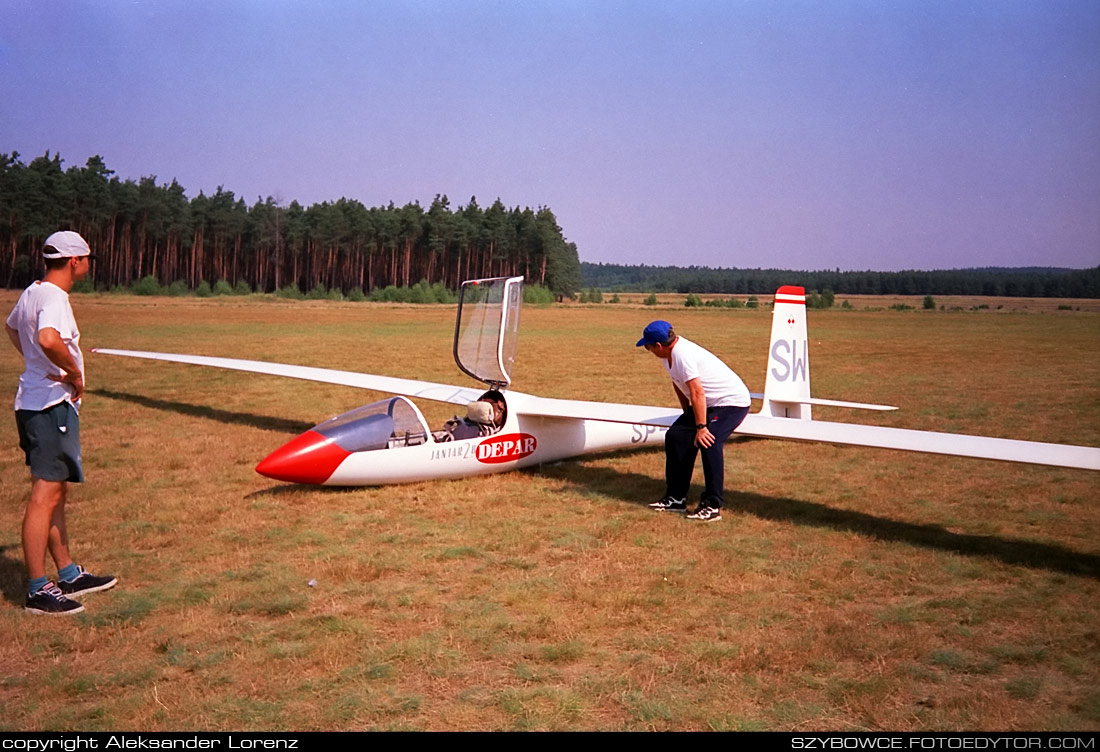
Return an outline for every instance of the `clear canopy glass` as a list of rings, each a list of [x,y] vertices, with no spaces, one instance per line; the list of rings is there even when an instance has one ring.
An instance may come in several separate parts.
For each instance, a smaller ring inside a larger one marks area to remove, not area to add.
[[[330,419],[314,427],[313,431],[331,439],[345,451],[356,452],[422,444],[429,440],[429,431],[425,420],[416,406],[405,397],[394,397],[363,406]]]
[[[492,385],[505,386],[510,384],[516,354],[522,293],[523,277],[502,277],[467,281],[461,285],[454,348],[455,360],[461,370],[476,379]]]

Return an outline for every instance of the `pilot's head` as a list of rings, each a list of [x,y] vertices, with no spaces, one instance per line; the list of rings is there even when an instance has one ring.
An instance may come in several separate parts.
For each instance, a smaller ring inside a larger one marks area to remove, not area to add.
[[[507,409],[506,403],[503,396],[499,391],[493,390],[489,390],[479,397],[478,402],[487,403],[491,405],[493,409],[493,425],[497,427],[502,427],[506,419]]]
[[[468,403],[467,407],[466,416],[467,420],[477,424],[489,426],[494,425],[495,418],[493,405],[489,402],[480,400]]]

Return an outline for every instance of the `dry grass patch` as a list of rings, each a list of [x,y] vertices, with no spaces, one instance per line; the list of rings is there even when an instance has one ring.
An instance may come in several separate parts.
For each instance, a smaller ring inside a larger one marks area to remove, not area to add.
[[[722,522],[701,527],[644,508],[661,490],[661,452],[615,453],[508,475],[379,489],[318,489],[274,483],[253,473],[254,463],[296,433],[376,396],[339,387],[90,355],[84,430],[88,483],[74,492],[69,512],[77,560],[122,576],[120,588],[87,598],[87,613],[70,620],[31,620],[20,610],[24,581],[18,535],[27,483],[13,430],[0,446],[0,692],[4,729],[989,729],[1099,729],[1100,518],[1092,473],[826,446],[736,439],[727,449],[727,507]],[[814,410],[820,418],[1100,445],[1100,320],[1095,313],[811,312],[814,391],[820,396],[900,405],[898,414],[873,415]],[[463,384],[449,357],[454,309],[253,300],[144,300],[90,296],[73,298],[85,344],[259,358]],[[642,306],[525,309],[516,388],[550,396],[671,405],[668,379],[632,342],[654,311]],[[663,310],[681,332],[722,354],[756,390],[762,389],[769,323],[766,312]],[[0,357],[0,379],[14,389],[18,367],[12,353]],[[430,421],[439,423],[455,409],[424,404]]]

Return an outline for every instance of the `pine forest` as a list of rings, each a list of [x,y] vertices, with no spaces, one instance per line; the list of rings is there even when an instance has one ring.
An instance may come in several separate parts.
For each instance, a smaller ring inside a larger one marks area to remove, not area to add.
[[[472,197],[465,206],[452,207],[447,196],[438,194],[426,210],[417,202],[368,208],[357,200],[345,198],[304,207],[295,200],[282,207],[271,196],[250,205],[224,188],[189,199],[178,181],[158,185],[155,177],[121,181],[99,156],[90,157],[84,166],[64,168],[62,156],[48,153],[23,164],[18,153],[0,154],[0,279],[6,287],[23,287],[41,274],[41,242],[58,228],[80,231],[97,255],[92,277],[97,290],[132,285],[150,276],[163,286],[183,282],[190,288],[219,281],[268,293],[294,285],[301,290],[367,291],[392,286],[407,288],[422,281],[454,290],[463,279],[523,274],[529,283],[545,286],[559,298],[570,296],[581,286],[577,246],[566,241],[551,208],[507,208],[498,199],[484,209]]]

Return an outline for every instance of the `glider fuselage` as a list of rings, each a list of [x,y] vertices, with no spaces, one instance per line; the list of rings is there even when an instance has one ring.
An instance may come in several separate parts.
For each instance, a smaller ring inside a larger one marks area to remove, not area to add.
[[[662,426],[606,422],[597,420],[522,415],[513,413],[498,432],[487,436],[440,442],[430,435],[421,443],[359,451],[346,451],[316,432],[310,431],[274,452],[257,466],[257,471],[266,476],[284,481],[339,486],[379,485],[459,478],[513,470],[557,461],[585,454],[646,446],[662,446],[666,428]],[[520,402],[524,394],[508,394],[509,402]]]

